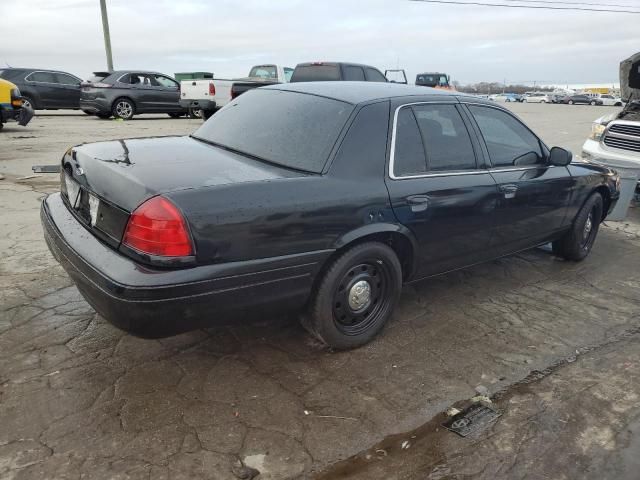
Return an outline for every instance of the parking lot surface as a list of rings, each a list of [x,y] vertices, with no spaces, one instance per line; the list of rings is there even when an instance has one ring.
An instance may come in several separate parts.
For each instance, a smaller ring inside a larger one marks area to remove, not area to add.
[[[589,347],[597,348],[618,337],[627,342],[640,327],[640,215],[633,208],[628,222],[604,225],[590,257],[580,264],[561,261],[540,249],[406,286],[395,317],[380,337],[359,350],[336,353],[320,348],[293,318],[265,318],[260,323],[196,331],[161,340],[142,340],[120,332],[94,313],[47,250],[39,221],[39,204],[45,193],[57,190],[57,175],[29,177],[32,164],[55,164],[69,145],[95,140],[190,133],[201,120],[170,119],[166,116],[140,116],[129,122],[106,121],[76,113],[57,113],[37,116],[27,129],[8,124],[0,136],[0,199],[3,260],[0,265],[0,478],[200,478],[223,479],[248,478],[258,470],[260,479],[309,478],[393,435],[415,430],[454,403],[472,397],[477,386],[518,399],[518,382]],[[516,104],[509,106],[550,144],[564,146],[578,152],[594,118],[617,109],[606,107]],[[562,437],[566,446],[613,449],[626,439],[602,433],[608,424],[585,422]],[[634,380],[624,372],[622,358],[610,360],[604,372],[590,376],[592,384],[613,378]],[[519,440],[507,433],[521,430],[521,424],[503,419],[505,445],[517,445]],[[423,463],[418,478],[447,478]],[[617,413],[628,420],[639,413],[631,408]],[[636,347],[624,344],[632,358]],[[529,461],[541,453],[533,448]],[[504,473],[503,478],[525,478]],[[584,375],[579,369],[569,375]]]

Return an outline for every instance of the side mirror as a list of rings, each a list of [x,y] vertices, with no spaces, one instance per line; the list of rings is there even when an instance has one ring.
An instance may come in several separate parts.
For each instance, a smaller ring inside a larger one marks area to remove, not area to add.
[[[572,160],[572,153],[569,151],[560,147],[554,147],[550,150],[549,161],[550,164],[556,166],[566,166],[570,164]]]

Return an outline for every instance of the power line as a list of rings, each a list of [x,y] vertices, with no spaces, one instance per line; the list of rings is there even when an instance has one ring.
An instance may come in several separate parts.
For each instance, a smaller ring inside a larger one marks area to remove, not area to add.
[[[514,8],[528,9],[551,10],[579,11],[594,12],[626,13],[631,14],[640,14],[640,11],[623,10],[603,9],[586,8],[576,7],[556,7],[536,5],[518,5],[502,4],[486,3],[477,1],[471,2],[467,2],[451,0],[409,0],[416,2],[440,4],[465,5],[470,5],[491,7]]]
[[[549,4],[575,5],[584,6],[607,7],[632,8],[640,8],[632,5],[611,4],[607,3],[594,3],[584,2],[562,1],[540,0],[500,0],[502,1],[524,3]]]
[[[558,5],[556,4],[567,5],[592,6],[599,7],[608,7],[631,8],[635,9],[640,8],[632,5],[611,4],[607,3],[596,3],[582,2],[562,1],[540,0],[500,0],[502,1],[524,3],[549,4]]]

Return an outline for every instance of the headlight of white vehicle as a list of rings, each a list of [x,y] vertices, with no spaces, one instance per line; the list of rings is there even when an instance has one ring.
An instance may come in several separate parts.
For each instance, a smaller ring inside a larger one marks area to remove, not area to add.
[[[596,122],[592,124],[592,130],[590,135],[589,138],[596,141],[600,141],[603,135],[606,128],[606,127],[607,126],[600,123]]]

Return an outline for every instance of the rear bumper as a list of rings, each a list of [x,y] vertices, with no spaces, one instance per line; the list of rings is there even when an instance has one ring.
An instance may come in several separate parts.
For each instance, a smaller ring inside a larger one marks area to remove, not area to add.
[[[181,99],[179,102],[181,107],[185,109],[191,109],[189,108],[197,109],[201,109],[207,111],[214,111],[217,107],[216,101],[212,100],[201,100],[185,99]]]
[[[180,332],[248,318],[254,318],[278,311],[293,311],[301,309],[306,303],[311,291],[314,277],[322,263],[332,252],[324,251],[266,259],[201,266],[186,269],[164,270],[141,265],[102,243],[85,229],[67,209],[58,193],[47,197],[42,203],[41,216],[45,239],[52,253],[76,284],[80,292],[91,306],[106,319],[118,327],[139,336],[152,338],[172,335]]]
[[[86,99],[80,98],[80,108],[81,110],[93,113],[111,113],[111,104],[106,98]]]

